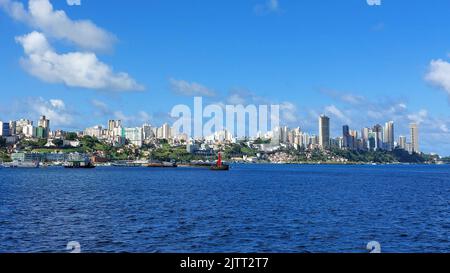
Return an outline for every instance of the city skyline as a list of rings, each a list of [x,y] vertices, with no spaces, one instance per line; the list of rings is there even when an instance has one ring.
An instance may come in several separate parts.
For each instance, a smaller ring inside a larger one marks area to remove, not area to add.
[[[0,0],[0,41],[2,45],[0,71],[2,75],[2,98],[0,102],[0,121],[16,120],[24,116],[37,120],[40,115],[46,115],[56,127],[70,131],[83,129],[87,120],[103,125],[108,118],[120,119],[132,127],[147,122],[159,126],[170,121],[169,112],[173,105],[190,102],[193,96],[200,95],[209,103],[254,104],[280,104],[282,123],[292,128],[300,126],[306,131],[318,133],[317,118],[322,112],[332,118],[331,135],[342,135],[342,124],[354,128],[362,128],[392,120],[396,123],[395,134],[410,136],[409,123],[417,123],[420,127],[421,151],[450,155],[450,119],[448,115],[448,56],[450,40],[446,35],[446,13],[450,3],[441,1],[431,5],[414,1],[408,2],[408,13],[402,13],[404,3],[383,2],[381,6],[370,6],[363,0],[334,3],[315,1],[276,1],[277,5],[270,6],[266,0],[231,3],[227,1],[200,1],[196,5],[169,1],[136,2],[132,5],[124,5],[114,1],[106,6],[95,1],[82,1],[81,5],[69,5],[62,1],[34,0],[29,1]],[[45,69],[44,63],[65,64],[57,71]],[[117,22],[116,15],[127,21],[127,29]],[[64,11],[64,17],[55,17],[56,11]],[[45,18],[58,28],[47,27]],[[77,67],[74,58],[81,60],[82,67]],[[99,9],[108,17],[95,14]],[[81,23],[85,33],[77,30]],[[20,12],[12,12],[13,5]],[[397,20],[400,12],[403,20]]]
[[[318,134],[303,131],[300,126],[293,128],[286,126],[273,126],[267,131],[259,131],[254,135],[238,136],[237,132],[231,133],[225,128],[213,131],[211,135],[197,136],[191,133],[190,135],[183,131],[176,131],[175,127],[165,123],[160,127],[146,123],[136,127],[129,127],[120,120],[109,119],[106,127],[101,125],[91,126],[79,131],[69,132],[59,129],[51,130],[50,121],[45,115],[41,115],[36,127],[33,121],[25,118],[15,121],[4,122],[0,121],[0,137],[6,140],[6,144],[12,145],[24,139],[47,139],[48,144],[57,139],[65,139],[65,134],[74,133],[80,136],[90,136],[109,143],[115,146],[124,146],[126,142],[139,148],[149,141],[154,139],[170,141],[174,144],[187,143],[189,148],[189,143],[194,144],[198,141],[208,144],[235,143],[243,138],[253,140],[271,140],[272,150],[281,145],[289,145],[296,149],[314,149],[319,148],[325,150],[336,148],[357,151],[393,151],[398,148],[407,151],[411,154],[415,153],[420,154],[420,137],[418,123],[409,123],[409,136],[395,135],[395,123],[391,121],[386,122],[384,127],[379,124],[369,127],[360,128],[360,135],[357,130],[350,129],[349,125],[342,125],[342,136],[333,136],[330,130],[331,118],[323,114],[318,117]]]

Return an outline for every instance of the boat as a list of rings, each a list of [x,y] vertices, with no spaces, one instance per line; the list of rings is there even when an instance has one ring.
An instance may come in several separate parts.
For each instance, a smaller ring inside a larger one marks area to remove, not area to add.
[[[147,167],[154,168],[175,168],[179,166],[175,163],[171,162],[150,162],[147,166]]]
[[[221,153],[219,153],[218,156],[218,160],[216,164],[210,167],[210,170],[215,171],[229,171],[230,168],[228,164],[223,164],[221,156]]]
[[[34,162],[36,161],[31,162],[25,161],[12,161],[14,162],[5,163],[4,162],[2,166],[6,168],[39,168],[39,162]]]

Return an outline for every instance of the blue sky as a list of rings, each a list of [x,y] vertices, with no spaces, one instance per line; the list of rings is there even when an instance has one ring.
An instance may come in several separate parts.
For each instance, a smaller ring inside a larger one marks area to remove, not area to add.
[[[348,124],[356,130],[392,120],[396,122],[396,135],[406,134],[409,122],[420,122],[422,147],[424,151],[450,155],[450,120],[449,113],[450,79],[450,29],[450,1],[382,0],[381,5],[371,6],[364,0],[245,0],[208,1],[193,0],[107,1],[81,0],[79,5],[70,5],[64,0],[0,0],[0,72],[1,78],[0,121],[25,117],[36,119],[41,112],[53,119],[53,128],[77,129],[105,123],[108,118],[121,118],[131,126],[147,121],[158,126],[167,119],[167,113],[178,103],[192,104],[194,94],[207,95],[206,101],[221,103],[241,102],[246,104],[262,102],[282,104],[282,122],[292,127],[299,126],[310,133],[317,133],[317,115],[324,113],[332,117],[333,136],[338,136],[342,124]]]

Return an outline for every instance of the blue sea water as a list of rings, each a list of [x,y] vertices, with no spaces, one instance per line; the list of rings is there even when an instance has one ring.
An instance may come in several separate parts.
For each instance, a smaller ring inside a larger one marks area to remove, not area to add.
[[[83,252],[288,252],[296,253],[311,252],[366,252],[365,247],[369,241],[379,241],[383,252],[450,252],[450,166],[364,166],[236,165],[228,172],[213,172],[208,170],[183,168],[171,169],[136,168],[98,168],[90,170],[71,170],[59,168],[35,169],[0,169],[0,252],[65,252],[68,241],[79,241]]]

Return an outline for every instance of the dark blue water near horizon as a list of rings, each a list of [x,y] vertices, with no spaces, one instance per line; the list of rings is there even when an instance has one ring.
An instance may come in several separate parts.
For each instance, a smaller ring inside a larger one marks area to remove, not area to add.
[[[206,170],[183,168],[169,169],[135,168],[98,168],[91,170],[70,170],[59,168],[37,169],[0,169],[0,252],[65,252],[68,241],[79,241],[83,252],[265,252],[366,252],[365,247],[369,241],[379,241],[383,252],[450,252],[450,166],[401,166],[397,165],[381,166],[264,165],[235,165],[230,172],[213,172]]]

